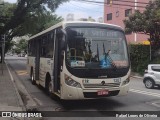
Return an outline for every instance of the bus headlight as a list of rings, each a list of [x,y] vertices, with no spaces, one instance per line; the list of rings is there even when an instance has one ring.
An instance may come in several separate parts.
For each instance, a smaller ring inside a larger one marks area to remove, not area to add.
[[[128,84],[130,82],[130,78],[128,77],[127,79],[123,81],[122,86]]]
[[[68,85],[73,87],[82,88],[80,83],[79,83],[71,78],[67,75],[65,75],[65,83]]]

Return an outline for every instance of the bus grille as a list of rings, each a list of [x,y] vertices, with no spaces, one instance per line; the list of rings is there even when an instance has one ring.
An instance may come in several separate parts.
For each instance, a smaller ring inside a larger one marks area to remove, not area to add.
[[[84,88],[110,88],[119,87],[120,85],[120,83],[105,83],[104,85],[100,84],[83,84],[84,86]]]

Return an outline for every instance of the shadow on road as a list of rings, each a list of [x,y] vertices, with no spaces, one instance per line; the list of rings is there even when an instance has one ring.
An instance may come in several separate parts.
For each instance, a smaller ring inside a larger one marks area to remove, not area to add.
[[[109,111],[113,110],[117,107],[120,107],[125,105],[121,103],[119,101],[118,103],[118,98],[117,96],[117,100],[115,100],[111,99],[115,97],[102,98],[96,99],[80,100],[60,100],[58,97],[54,98],[56,97],[52,98],[52,100],[64,108],[60,109],[63,110],[71,111],[78,110],[85,110],[83,111],[88,110],[86,111],[90,110],[94,110],[107,111],[107,110]],[[45,94],[49,96],[45,91],[46,90],[42,87],[38,85],[36,86]]]

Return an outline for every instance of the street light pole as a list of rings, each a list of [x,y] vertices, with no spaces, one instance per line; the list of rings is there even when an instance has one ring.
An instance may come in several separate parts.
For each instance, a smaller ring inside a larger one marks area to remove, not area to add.
[[[150,62],[151,60],[151,55],[152,57],[151,50],[151,42],[150,45]]]
[[[3,42],[2,40],[2,76],[3,74],[3,68],[4,62],[5,50],[5,33],[2,38]]]
[[[3,74],[3,68],[4,60],[5,48],[5,36],[4,34],[2,41],[1,40],[2,44],[2,56],[1,54],[2,60],[2,76]],[[0,5],[4,5],[4,0],[0,0]],[[1,35],[0,37],[2,37]]]

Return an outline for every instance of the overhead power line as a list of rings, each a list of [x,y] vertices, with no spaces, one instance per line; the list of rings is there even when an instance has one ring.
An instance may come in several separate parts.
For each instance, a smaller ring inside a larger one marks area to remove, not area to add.
[[[78,2],[86,2],[87,3],[107,4],[108,5],[108,3],[106,2],[91,1],[91,0],[73,0],[73,1],[78,1]],[[135,5],[128,5],[128,4],[117,4],[112,2],[112,5],[119,5],[119,6],[139,7],[139,8],[145,8],[145,6],[135,6]],[[137,2],[133,2],[133,3],[137,3]],[[129,3],[130,1],[128,1]],[[124,0],[123,1],[124,2]],[[113,0],[114,1],[114,0]],[[118,0],[117,0],[118,1]],[[131,2],[132,3],[132,2]]]
[[[131,3],[135,3],[144,4],[148,5],[150,3],[141,2],[137,2],[124,0],[111,0],[113,1],[124,2]]]
[[[119,7],[115,6],[112,6],[112,8],[122,9],[126,10],[124,9],[127,9],[127,6],[117,6]],[[104,6],[104,4],[93,3],[89,3],[89,4],[99,6]],[[80,1],[74,0],[71,1],[79,2]],[[85,3],[87,2],[82,2]],[[139,11],[141,11],[140,9]],[[93,11],[93,10],[92,9],[92,11]]]

